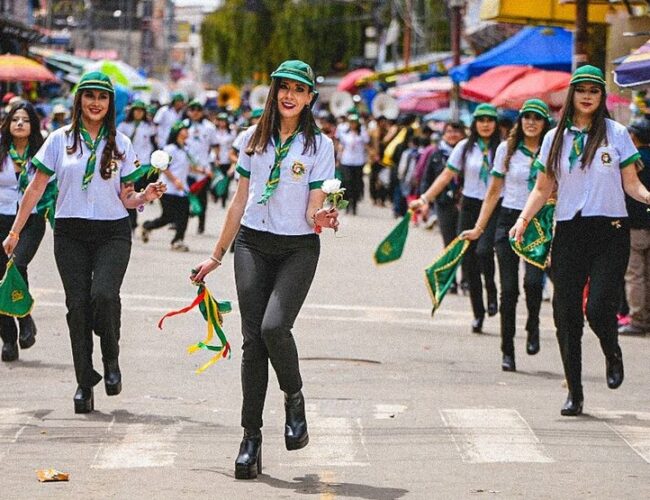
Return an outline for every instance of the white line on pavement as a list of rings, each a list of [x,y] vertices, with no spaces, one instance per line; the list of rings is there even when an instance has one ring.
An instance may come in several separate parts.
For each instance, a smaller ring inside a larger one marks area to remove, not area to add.
[[[499,463],[503,462],[546,463],[555,462],[552,458],[546,455],[542,446],[532,430],[518,412],[513,409],[446,409],[440,411],[441,417],[461,455],[463,461],[467,463]]]
[[[397,415],[406,411],[407,407],[406,405],[396,404],[376,404],[374,410],[374,419],[388,419],[395,418]]]
[[[650,464],[650,412],[629,412],[625,411],[621,412],[611,411],[596,411],[592,414],[600,419],[604,420],[605,425],[612,430],[637,454],[646,462]],[[642,423],[643,421],[646,425],[632,425],[635,423]]]

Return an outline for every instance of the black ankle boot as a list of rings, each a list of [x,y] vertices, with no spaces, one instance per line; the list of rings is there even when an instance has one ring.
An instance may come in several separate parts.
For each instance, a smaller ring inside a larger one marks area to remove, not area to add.
[[[528,332],[527,336],[526,351],[528,355],[534,355],[538,353],[540,349],[539,336],[539,328],[531,328]]]
[[[622,384],[624,377],[624,370],[621,350],[619,347],[615,353],[606,357],[606,372],[607,384],[610,389],[616,389]]]
[[[304,397],[300,391],[294,394],[289,394],[285,393],[285,414],[286,418],[285,425],[285,444],[287,450],[297,450],[305,447],[309,441],[305,412]]]
[[[104,378],[106,394],[109,396],[118,395],[121,391],[122,387],[121,378],[121,374],[117,358],[116,360],[104,361]]]
[[[19,355],[18,346],[16,342],[9,342],[3,344],[2,348],[1,357],[2,361],[7,362],[12,362],[18,360]]]
[[[35,336],[37,332],[36,326],[30,314],[26,316],[18,319],[19,329],[19,344],[21,349],[27,349],[35,344]]]
[[[501,366],[503,371],[508,371],[512,372],[516,371],[515,357],[512,355],[504,354],[502,358],[502,364]]]
[[[578,395],[574,396],[570,391],[568,395],[566,401],[561,409],[561,416],[577,416],[582,414],[583,408],[583,395]]]
[[[484,318],[485,317],[479,317],[481,318],[476,318],[472,321],[472,325],[471,325],[473,334],[474,333],[482,333],[482,329]]]
[[[87,388],[79,386],[78,387],[74,396],[74,401],[75,413],[88,413],[94,411],[94,401],[93,388]]]
[[[262,471],[262,435],[260,429],[245,429],[243,439],[240,445],[239,453],[235,462],[235,479],[255,479]]]

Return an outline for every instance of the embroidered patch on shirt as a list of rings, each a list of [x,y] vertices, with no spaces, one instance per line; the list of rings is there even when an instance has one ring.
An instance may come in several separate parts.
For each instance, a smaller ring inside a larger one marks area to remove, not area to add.
[[[601,155],[601,162],[603,166],[611,166],[612,162],[612,160],[611,155],[607,152],[603,152]]]
[[[306,167],[305,166],[302,162],[298,161],[294,161],[294,162],[291,168],[293,179],[298,180],[304,175],[306,171]]]

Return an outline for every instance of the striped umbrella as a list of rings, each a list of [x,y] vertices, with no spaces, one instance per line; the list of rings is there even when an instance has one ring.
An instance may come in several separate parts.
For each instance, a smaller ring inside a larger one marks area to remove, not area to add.
[[[0,55],[0,81],[12,82],[21,81],[29,81],[50,82],[59,80],[54,74],[44,66],[34,60],[21,56],[9,54]]]

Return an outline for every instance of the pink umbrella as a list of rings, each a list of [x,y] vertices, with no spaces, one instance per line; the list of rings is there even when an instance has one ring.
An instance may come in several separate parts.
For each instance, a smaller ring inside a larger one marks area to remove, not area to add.
[[[401,112],[408,113],[425,114],[441,108],[449,106],[449,92],[428,92],[430,93],[416,94],[398,100],[398,105]]]
[[[372,70],[365,68],[361,68],[352,71],[345,75],[337,85],[337,91],[346,91],[354,94],[357,90],[356,82],[360,79],[375,74]]]
[[[48,69],[44,66],[36,61],[22,56],[7,54],[5,55],[0,55],[0,81],[16,82],[21,81],[31,81],[50,82],[57,81],[57,77]]]
[[[571,74],[567,72],[539,70],[535,69],[511,83],[496,96],[490,103],[496,106],[511,109],[519,109],[525,101],[531,98],[538,98],[543,100],[552,108],[560,108],[564,102],[569,85]]]
[[[411,95],[434,92],[448,92],[452,90],[453,83],[450,77],[434,77],[428,79],[395,87],[388,90],[388,94],[396,98],[406,97]]]
[[[479,76],[473,78],[468,82],[461,86],[461,98],[468,100],[482,102],[489,102],[496,97],[510,84],[533,70],[533,68],[528,66],[510,65],[505,65],[493,68]]]

